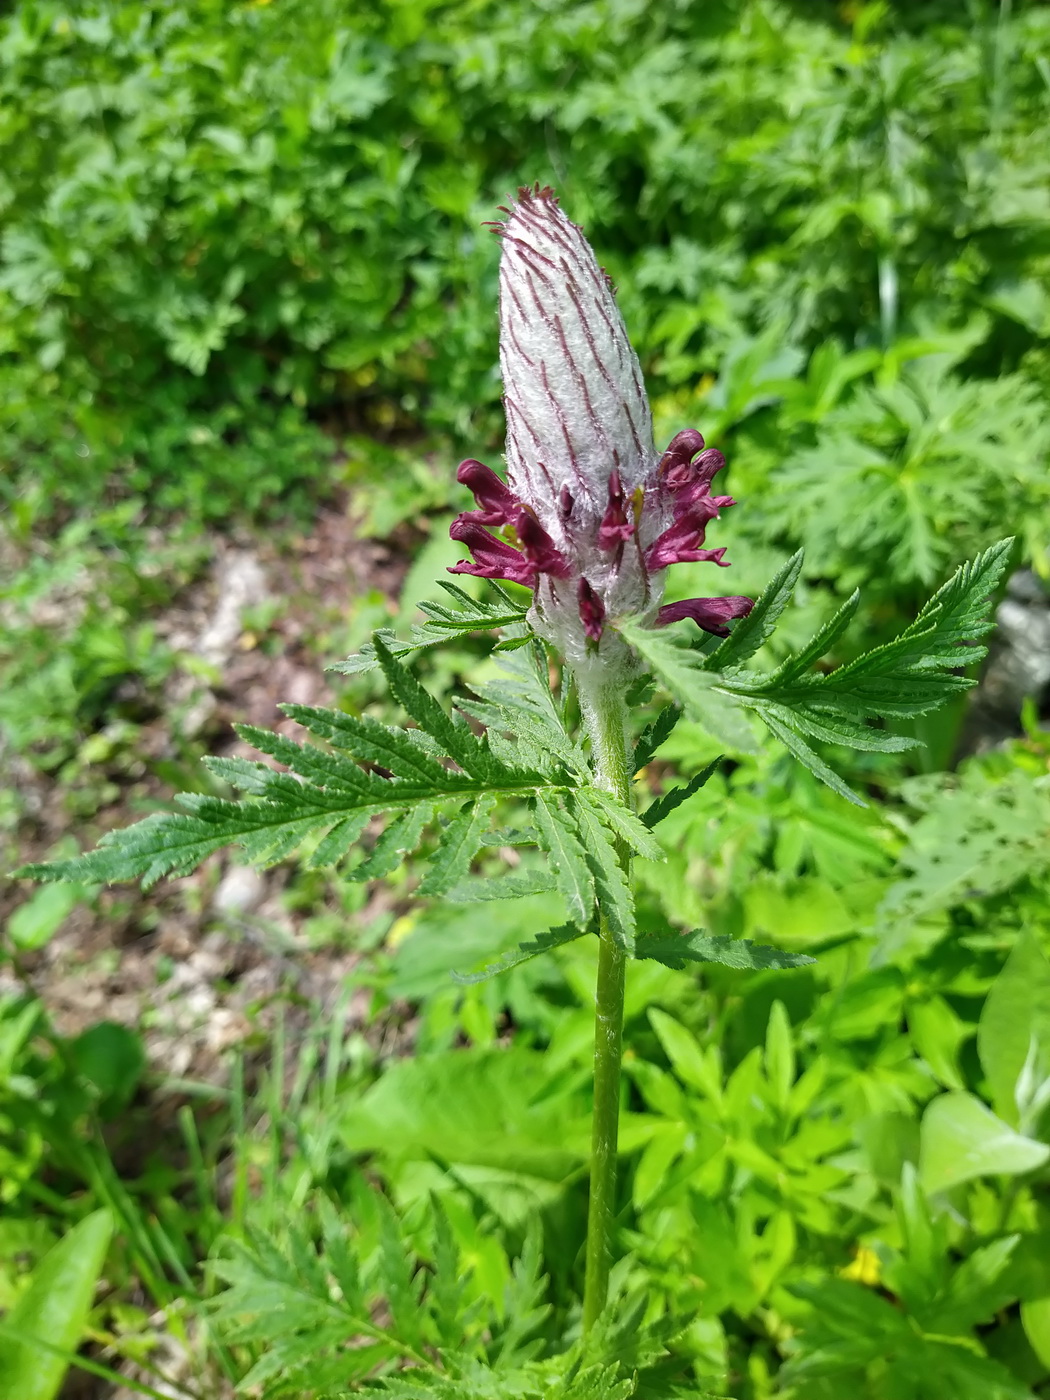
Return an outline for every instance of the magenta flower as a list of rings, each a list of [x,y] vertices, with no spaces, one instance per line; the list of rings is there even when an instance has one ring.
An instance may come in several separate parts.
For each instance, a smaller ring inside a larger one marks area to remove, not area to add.
[[[696,599],[659,607],[664,569],[677,562],[712,562],[726,568],[724,547],[706,548],[705,530],[734,499],[712,494],[712,481],[726,461],[694,428],[678,433],[662,455],[653,446],[651,414],[638,360],[631,346],[611,286],[579,227],[564,215],[551,189],[524,188],[495,228],[503,242],[500,270],[500,355],[507,425],[507,482],[473,458],[461,463],[457,477],[473,492],[479,509],[461,514],[451,527],[452,537],[466,545],[472,555],[450,571],[519,582],[535,590],[531,617],[538,632],[560,645],[570,663],[583,664],[602,642],[607,618],[646,614],[658,627],[688,617],[704,630],[725,637],[728,622],[749,613],[752,601],[743,597]]]

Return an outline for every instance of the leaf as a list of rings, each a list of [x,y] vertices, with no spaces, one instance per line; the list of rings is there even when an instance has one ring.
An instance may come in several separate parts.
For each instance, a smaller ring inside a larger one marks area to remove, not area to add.
[[[100,1099],[102,1113],[107,1116],[124,1108],[132,1099],[146,1065],[146,1057],[141,1038],[137,1033],[122,1025],[107,1020],[94,1023],[66,1045],[71,1065],[93,1086]]]
[[[651,829],[663,820],[704,786],[715,773],[723,760],[724,755],[720,755],[685,783],[672,788],[653,801],[640,818],[645,826]]]
[[[806,955],[789,953],[769,946],[697,930],[687,934],[641,934],[636,941],[634,957],[658,960],[666,966],[680,970],[690,963],[717,963],[731,968],[757,970],[793,968],[812,964],[817,960]]]
[[[445,893],[445,899],[451,903],[470,904],[499,900],[525,898],[532,895],[552,892],[558,888],[558,881],[553,873],[537,870],[521,875],[509,875],[486,878],[475,877],[454,886]]]
[[[28,1339],[37,1337],[63,1352],[75,1352],[81,1341],[112,1235],[113,1223],[109,1210],[97,1210],[74,1226],[40,1261],[25,1292],[17,1300],[4,1319],[6,1327]],[[56,1400],[68,1368],[66,1359],[21,1341],[0,1334],[0,1394],[19,1400]]]
[[[541,792],[535,802],[535,813],[544,846],[551,857],[559,888],[566,901],[570,916],[578,923],[585,926],[589,922],[594,904],[594,881],[588,866],[586,855],[578,837],[576,824],[569,812]]]
[[[1015,1127],[1021,1123],[1023,1103],[1019,1102],[1018,1088],[1023,1088],[1022,1073],[1030,1063],[1030,1075],[1040,1082],[1050,1077],[1050,965],[1033,932],[1023,931],[988,994],[978,1024],[977,1042],[981,1064],[988,1081],[991,1099],[999,1116]]]
[[[481,827],[488,821],[494,800],[488,795],[483,795],[464,805],[443,831],[438,849],[430,858],[427,873],[417,889],[420,895],[438,895],[444,893],[469,873],[470,865],[479,847]]]
[[[577,789],[577,797],[589,805],[609,829],[640,857],[651,860],[663,861],[666,853],[650,832],[648,824],[643,821],[616,796],[592,784],[588,784]]]
[[[1020,1309],[1023,1328],[1028,1340],[1043,1366],[1050,1369],[1050,1295],[1036,1299],[1022,1300]]]
[[[431,818],[432,810],[429,805],[421,804],[391,820],[377,839],[369,856],[347,874],[350,881],[361,882],[384,877],[400,865],[406,853],[414,850],[420,839],[423,829]]]
[[[355,814],[338,822],[322,837],[306,862],[306,869],[319,869],[334,866],[344,859],[351,849],[357,842],[370,819],[370,812]]]
[[[74,885],[46,887],[36,891],[11,914],[7,922],[7,933],[14,947],[21,951],[35,951],[45,946],[60,928],[73,909],[85,896],[85,890]]]
[[[412,627],[409,640],[401,642],[390,629],[381,629],[377,634],[391,655],[398,658],[419,650],[439,645],[458,635],[485,630],[490,630],[523,624],[528,612],[516,604],[500,588],[495,590],[499,595],[498,602],[481,602],[472,598],[459,586],[445,580],[439,580],[438,584],[453,598],[453,606],[423,601],[417,606],[429,618],[425,624]],[[326,669],[343,674],[361,674],[374,669],[380,664],[374,644],[366,644],[360,652]]]
[[[393,696],[424,731],[438,741],[442,749],[470,776],[480,781],[492,780],[503,774],[507,769],[465,725],[456,724],[408,670],[395,659],[376,634],[373,639],[377,656]]]
[[[961,567],[924,607],[916,621],[897,638],[826,674],[808,671],[846,629],[858,604],[853,594],[808,643],[768,674],[745,670],[738,664],[758,647],[785,606],[800,564],[798,556],[782,569],[748,618],[741,620],[727,640],[704,658],[650,638],[636,625],[622,629],[675,696],[688,706],[690,693],[693,717],[733,746],[740,747],[737,737],[731,739],[724,725],[732,712],[724,707],[728,697],[751,709],[800,762],[841,796],[858,805],[866,805],[809,745],[810,738],[863,750],[893,752],[913,746],[916,741],[873,727],[872,720],[924,715],[975,682],[956,670],[980,659],[987,649],[975,643],[989,628],[989,599],[1007,564],[1014,541],[1008,538]],[[717,711],[689,675],[699,664],[717,678],[718,686],[709,693],[723,708]]]
[[[800,650],[789,657],[769,676],[770,684],[783,685],[804,675],[814,663],[822,658],[845,631],[855,614],[860,601],[860,592],[856,589],[830,619],[822,625],[810,640]]]
[[[927,1106],[920,1127],[920,1174],[923,1187],[928,1193],[943,1191],[969,1180],[988,1175],[1020,1175],[1039,1167],[1050,1157],[1050,1146],[1018,1134],[976,1098],[968,1093],[954,1092],[938,1096]]]
[[[790,600],[804,561],[804,553],[799,549],[780,569],[757,601],[749,614],[736,622],[731,633],[706,659],[707,668],[717,671],[738,666],[756,652],[772,634],[781,615]]]
[[[681,707],[675,702],[664,707],[653,722],[646,726],[636,742],[632,759],[632,771],[635,775],[650,762],[658,750],[671,734],[682,715]]]
[[[783,722],[768,708],[760,711],[771,733],[811,772],[834,791],[854,805],[865,808],[868,804],[836,774],[789,724]]]
[[[622,865],[619,853],[594,809],[587,801],[570,800],[570,807],[576,819],[588,866],[594,878],[599,910],[617,945],[629,952],[633,951],[635,932],[635,916],[633,894]]]
[[[979,765],[968,764],[956,775],[940,779],[932,793],[914,782],[904,789],[911,802],[924,810],[910,828],[908,844],[900,858],[902,873],[886,893],[879,910],[879,922],[885,927],[906,929],[924,917],[976,897],[987,897],[1050,869],[1050,794],[1028,775],[1018,770],[1001,774],[986,774]]]
[[[705,658],[679,641],[671,629],[653,630],[627,620],[621,620],[617,625],[622,634],[649,665],[653,673],[670,695],[682,705],[688,715],[734,751],[752,753],[757,751],[756,743],[736,698],[716,687],[720,678],[705,669]]]
[[[380,645],[379,653],[396,695],[421,728],[405,731],[335,711],[289,704],[285,712],[333,747],[331,751],[250,726],[241,727],[241,734],[288,769],[287,773],[244,759],[209,761],[212,771],[246,791],[240,802],[196,793],[179,795],[180,813],[157,813],[130,828],[106,833],[95,850],[76,859],[24,866],[17,874],[45,880],[95,880],[110,882],[140,877],[147,886],[166,874],[186,874],[223,846],[240,844],[250,861],[269,865],[290,855],[309,838],[317,840],[311,859],[315,863],[341,859],[371,816],[386,812],[398,813],[368,860],[353,873],[357,880],[387,873],[399,862],[392,858],[414,848],[435,804],[457,803],[486,794],[531,798],[539,787],[555,786],[542,772],[502,761],[462,723],[456,723]],[[388,775],[359,766],[360,761],[380,765]],[[462,772],[444,766],[442,756],[455,760]]]
[[[754,681],[747,672],[724,678],[728,689],[755,697],[764,695],[790,708],[805,707],[861,723],[869,718],[923,715],[975,682],[954,672],[981,659],[987,650],[975,641],[990,629],[989,600],[1005,569],[1014,543],[1007,538],[960,568],[923,608],[918,617],[899,637],[826,674],[797,675],[793,657],[776,671]]]
[[[496,679],[472,686],[476,696],[456,701],[458,707],[481,720],[492,730],[507,730],[517,737],[523,760],[545,771],[551,767],[552,757],[581,777],[589,773],[586,755],[568,734],[550,690],[545,657],[535,640],[530,638],[528,649],[512,656],[499,657],[500,674]]]
[[[562,925],[540,934],[534,939],[523,942],[504,954],[495,962],[474,973],[451,973],[453,980],[461,985],[473,985],[484,982],[535,957],[579,939],[587,931],[574,925]]]

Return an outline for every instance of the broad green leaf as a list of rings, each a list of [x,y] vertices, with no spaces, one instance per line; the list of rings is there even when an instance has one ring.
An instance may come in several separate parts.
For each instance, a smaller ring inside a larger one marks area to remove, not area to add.
[[[1030,1065],[1029,1076],[1040,1082],[1050,1076],[1050,965],[1033,932],[1026,931],[1021,934],[986,999],[978,1026],[978,1048],[982,1067],[988,1080],[991,1099],[999,1116],[1015,1127],[1021,1124],[1023,1107],[1018,1101],[1018,1090],[1026,1065]]]
[[[85,889],[74,885],[59,886],[55,885],[34,891],[24,903],[14,910],[7,922],[7,934],[15,948],[26,952],[35,951],[45,946],[60,928],[72,910],[85,897]]]
[[[796,1063],[792,1025],[784,1004],[778,999],[772,1005],[767,1025],[765,1047],[764,1066],[777,1108],[782,1111],[787,1107],[796,1075]]]
[[[1026,1337],[1042,1364],[1050,1370],[1050,1296],[1022,1301],[1020,1310],[1022,1323]]]
[[[1024,1174],[1042,1165],[1050,1155],[1050,1147],[1019,1134],[971,1094],[954,1092],[938,1096],[929,1104],[922,1118],[920,1141],[920,1175],[924,1191],[935,1193],[982,1176]]]
[[[947,1088],[960,1091],[966,1088],[957,1061],[960,1044],[972,1033],[972,1025],[968,1026],[941,996],[933,996],[923,1000],[910,1002],[907,1010],[908,1030],[912,1042],[939,1082]]]
[[[28,1287],[7,1314],[6,1327],[26,1338],[38,1337],[63,1352],[75,1352],[81,1341],[112,1235],[113,1225],[111,1213],[103,1208],[76,1224],[41,1260]],[[0,1336],[0,1394],[13,1400],[56,1400],[68,1368],[66,1360],[27,1343]]]
[[[694,1035],[676,1019],[659,1008],[650,1008],[648,1018],[673,1069],[683,1082],[705,1094],[711,1094],[711,1066],[707,1056]]]

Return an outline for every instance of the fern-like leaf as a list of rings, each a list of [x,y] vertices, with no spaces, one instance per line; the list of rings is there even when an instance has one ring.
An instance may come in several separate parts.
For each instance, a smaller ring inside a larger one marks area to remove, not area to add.
[[[417,845],[434,809],[453,802],[478,814],[466,827],[480,845],[482,817],[488,813],[488,799],[503,796],[528,801],[538,790],[553,786],[550,775],[500,758],[464,724],[454,721],[377,639],[376,652],[395,696],[420,728],[406,731],[328,709],[289,705],[286,712],[331,747],[325,749],[250,726],[241,726],[241,735],[286,768],[286,772],[240,758],[208,760],[209,770],[245,793],[239,801],[202,794],[182,794],[176,799],[182,811],[155,814],[128,828],[106,834],[96,849],[76,859],[28,865],[15,873],[39,879],[112,882],[140,878],[148,886],[166,874],[185,875],[222,847],[237,844],[255,864],[273,864],[313,839],[311,863],[326,864],[345,855],[370,818],[387,812],[394,817],[367,861],[354,872],[355,879],[387,874]],[[464,875],[471,859],[461,851],[449,867],[451,884]],[[449,829],[440,862],[448,858],[456,827]]]
[[[452,599],[452,606],[433,602],[423,602],[418,605],[429,621],[413,626],[408,640],[399,640],[390,629],[381,629],[377,635],[390,654],[397,658],[444,643],[453,637],[474,632],[517,626],[525,621],[526,611],[497,585],[492,585],[498,600],[491,602],[480,602],[472,598],[459,586],[449,581],[439,581],[439,585]],[[344,674],[361,674],[375,669],[380,664],[374,641],[343,662],[332,665],[327,669]]]

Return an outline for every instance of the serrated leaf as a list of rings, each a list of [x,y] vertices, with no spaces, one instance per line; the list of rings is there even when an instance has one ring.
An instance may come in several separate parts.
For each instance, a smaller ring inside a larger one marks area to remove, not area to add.
[[[14,873],[38,879],[109,882],[139,878],[148,886],[164,875],[188,873],[213,853],[231,844],[240,845],[251,861],[268,865],[291,854],[308,838],[317,837],[314,862],[352,844],[352,822],[361,830],[369,817],[383,812],[404,812],[423,804],[427,814],[438,804],[490,794],[529,798],[551,782],[541,772],[501,761],[463,724],[455,724],[404,669],[387,659],[401,701],[427,729],[403,731],[331,710],[289,705],[286,712],[333,746],[334,752],[250,726],[241,726],[241,734],[290,770],[282,773],[264,764],[232,759],[214,760],[209,766],[217,775],[248,792],[239,802],[197,793],[178,795],[179,812],[157,813],[134,826],[104,835],[97,849],[76,859],[28,865]],[[370,878],[364,872],[386,873],[390,842],[382,839],[374,862],[358,869],[355,878]],[[361,768],[356,760],[380,764],[391,776]],[[441,760],[447,753],[464,771],[447,769]],[[408,822],[393,834],[416,830]]]
[[[738,752],[755,753],[757,745],[739,701],[722,687],[720,677],[706,669],[704,656],[676,640],[671,628],[655,631],[629,621],[621,621],[617,627],[648,664],[662,685],[683,707],[688,715],[726,746]]]
[[[366,812],[356,814],[337,822],[319,842],[306,862],[306,869],[320,869],[335,865],[344,858],[359,839],[362,832],[370,819],[370,814]]]
[[[652,829],[704,786],[715,773],[723,760],[724,755],[720,755],[685,783],[672,788],[653,801],[640,818],[646,827]]]
[[[496,679],[472,686],[476,697],[456,702],[459,707],[480,719],[491,728],[506,729],[518,736],[531,763],[549,770],[552,755],[570,770],[582,775],[588,772],[587,757],[567,732],[550,690],[544,655],[534,639],[528,638],[532,645],[520,655],[500,658],[500,674]]]
[[[528,613],[500,590],[498,602],[481,602],[472,598],[462,589],[449,581],[439,579],[438,584],[453,598],[454,607],[433,602],[421,602],[418,606],[428,619],[425,624],[413,626],[408,640],[401,640],[389,629],[380,629],[378,635],[390,654],[397,658],[444,643],[456,635],[519,625],[525,622]],[[360,652],[325,669],[344,674],[362,674],[374,669],[380,664],[374,644],[366,644]]]
[[[558,880],[552,872],[534,871],[524,875],[506,875],[487,878],[475,877],[454,886],[446,892],[445,899],[451,903],[467,904],[506,899],[516,899],[555,891],[558,887]]]
[[[428,804],[420,804],[390,821],[377,839],[368,857],[346,876],[352,881],[359,882],[380,878],[390,873],[401,864],[406,854],[415,850],[420,841],[423,830],[432,815],[432,807]]]
[[[493,804],[492,797],[484,795],[464,806],[443,830],[438,848],[430,860],[427,873],[417,889],[421,895],[436,895],[444,893],[469,873],[471,862],[479,847],[481,826],[488,820]]]
[[[811,666],[828,652],[833,644],[845,631],[856,612],[860,599],[860,590],[855,590],[830,619],[821,626],[811,639],[797,652],[787,658],[769,677],[770,684],[782,684],[797,678],[808,671]]]
[[[589,784],[578,789],[577,799],[588,803],[596,812],[602,822],[627,844],[630,849],[643,858],[660,861],[665,860],[665,852],[652,835],[647,825],[615,796],[601,788]]]
[[[579,939],[586,931],[574,925],[565,925],[551,929],[531,940],[523,942],[502,955],[497,961],[474,973],[451,973],[453,980],[462,985],[474,985],[488,980],[535,957]]]
[[[565,899],[570,916],[578,923],[585,924],[589,921],[594,902],[594,881],[588,866],[585,852],[577,835],[576,824],[569,812],[544,794],[538,793],[535,805],[535,813],[543,844],[551,858],[559,889]]]
[[[354,717],[341,711],[295,704],[282,704],[279,708],[289,717],[342,753],[350,754],[359,761],[375,764],[404,780],[428,785],[447,781],[449,774],[439,760],[441,750],[434,742],[429,750],[419,742],[420,731],[398,730],[367,717]],[[269,743],[269,731],[241,726],[238,731],[248,742],[285,762]]]
[[[730,634],[706,659],[706,667],[715,672],[738,666],[758,651],[774,630],[781,615],[790,600],[804,560],[803,550],[798,550],[781,568],[756,602],[750,613],[736,622]]]
[[[599,908],[616,944],[627,951],[633,950],[635,933],[635,915],[633,895],[616,847],[594,807],[588,803],[570,798],[571,809],[574,814],[589,868],[594,878]]]
[[[492,781],[509,776],[512,770],[493,755],[486,745],[479,741],[465,725],[457,725],[408,670],[395,660],[376,633],[374,639],[376,653],[393,695],[407,712],[425,731],[436,739],[446,753],[469,775],[480,781]]]
[[[481,842],[482,846],[497,847],[508,847],[537,846],[539,841],[539,832],[534,828],[508,828],[504,827],[482,833]]]
[[[633,766],[632,771],[635,775],[650,762],[658,749],[669,737],[682,715],[681,707],[675,702],[664,707],[653,722],[646,726],[636,742],[633,754]]]
[[[855,805],[865,808],[868,804],[845,783],[804,740],[799,734],[767,708],[761,710],[762,716],[770,730],[806,768],[834,791]]]
[[[722,935],[714,935],[698,930],[687,934],[644,934],[637,937],[634,957],[658,960],[671,968],[680,970],[690,963],[717,963],[731,968],[754,970],[787,969],[813,964],[816,960],[806,955],[790,953],[772,947]]]

